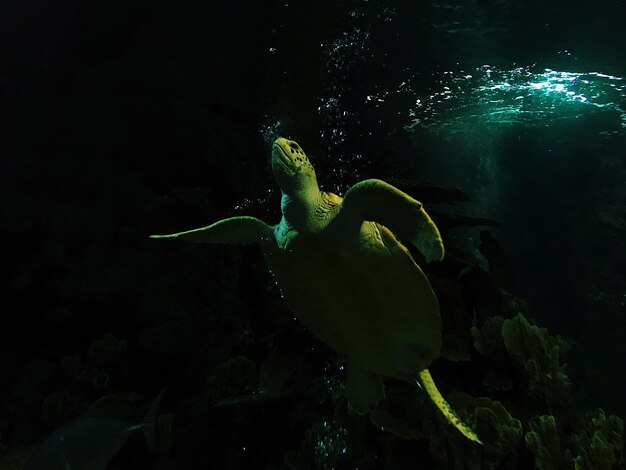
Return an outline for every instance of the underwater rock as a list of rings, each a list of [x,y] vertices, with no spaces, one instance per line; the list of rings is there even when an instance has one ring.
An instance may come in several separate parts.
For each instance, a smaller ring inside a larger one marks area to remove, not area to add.
[[[23,447],[18,447],[6,452],[0,449],[0,469],[5,470],[23,470],[25,467],[31,455],[35,448],[35,446],[25,446]]]
[[[39,445],[35,448],[26,466],[26,470],[60,470],[69,468],[79,470],[104,470],[113,458],[127,442],[133,432],[142,430],[148,447],[152,450],[156,450],[156,427],[163,390],[154,400],[142,422],[130,424],[105,414],[101,408],[109,409],[106,404],[112,402],[126,402],[127,396],[105,396],[92,405],[83,416],[55,430]]]
[[[127,369],[128,365],[125,358],[127,346],[127,341],[110,334],[106,334],[91,343],[84,354],[77,353],[63,357],[60,364],[61,371],[76,385],[89,385],[95,390],[100,392],[109,387],[114,373]]]
[[[219,402],[250,394],[255,389],[257,381],[257,367],[255,363],[249,359],[243,356],[237,356],[230,359],[226,362],[217,366],[206,381],[208,398],[212,404],[219,404]]]
[[[444,262],[445,266],[432,268],[437,270],[436,274],[428,271],[430,281],[439,301],[443,328],[443,344],[441,357],[452,360],[467,360],[469,356],[470,328],[473,324],[481,325],[490,317],[503,315],[503,297],[500,289],[491,275],[479,266],[479,262],[466,250],[458,248],[453,250],[453,243],[446,243],[447,249],[446,258]]]
[[[42,315],[48,327],[55,327],[62,326],[65,321],[69,318],[71,314],[71,310],[66,307],[58,307],[54,308],[50,308],[43,311]]]
[[[95,390],[100,391],[104,389],[109,385],[111,378],[110,374],[103,372],[99,372],[101,373],[96,373],[92,380],[92,384]]]
[[[608,235],[615,237],[623,236],[626,231],[626,212],[623,205],[619,204],[607,204],[596,208],[595,215],[593,222],[595,228],[603,232]]]
[[[106,366],[121,360],[126,351],[127,345],[127,341],[118,338],[112,334],[105,334],[99,339],[93,342],[89,347],[86,354],[87,361],[95,366]]]
[[[16,390],[15,390],[18,395],[36,394],[43,387],[45,383],[51,379],[54,371],[54,365],[49,361],[41,359],[31,359],[27,364],[22,373],[18,381]]]
[[[0,426],[7,434],[12,427],[12,445],[31,442],[37,435],[35,423],[41,419],[40,406],[47,394],[47,389],[52,382],[55,370],[53,362],[41,359],[31,359],[23,368],[18,377],[16,383],[12,384],[11,393],[7,393],[8,400],[6,404],[10,419],[7,423],[10,428],[4,430],[5,424]]]
[[[455,332],[452,334],[442,334],[442,349],[440,357],[453,362],[458,362],[469,361],[471,358],[469,350],[470,338],[465,332]]]
[[[268,397],[281,397],[290,395],[293,392],[292,377],[297,370],[301,362],[297,356],[281,353],[275,349],[270,352],[261,365],[259,372],[259,387],[261,392]]]
[[[198,343],[197,332],[195,328],[194,319],[184,310],[179,312],[175,317],[145,328],[141,332],[139,339],[139,347],[149,354],[160,356],[172,356],[179,357],[188,355],[196,348]]]
[[[62,358],[60,364],[62,372],[67,376],[73,379],[79,378],[81,374],[82,368],[82,361],[80,353],[78,353],[71,355],[67,355]]]
[[[429,279],[438,299],[439,303],[442,321],[442,348],[439,356],[451,361],[465,361],[469,360],[470,339],[468,328],[472,321],[472,314],[468,310],[464,302],[463,291],[457,280],[430,274]]]
[[[462,288],[464,300],[467,309],[475,315],[476,321],[480,326],[486,319],[493,316],[502,315],[503,311],[502,306],[502,297],[500,289],[492,276],[483,269],[478,266],[470,266],[464,268],[459,274],[457,279]]]
[[[69,418],[78,414],[82,408],[82,404],[80,397],[66,390],[51,393],[44,401],[42,406],[42,410],[44,422],[53,427],[56,427],[67,421]]]
[[[488,230],[484,230],[480,234],[481,243],[478,249],[488,262],[490,271],[500,288],[507,291],[511,291],[513,287],[513,272],[510,260],[498,242],[493,236],[492,232]]]

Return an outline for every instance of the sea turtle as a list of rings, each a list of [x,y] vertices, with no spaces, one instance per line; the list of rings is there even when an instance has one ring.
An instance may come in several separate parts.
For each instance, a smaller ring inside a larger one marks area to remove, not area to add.
[[[472,441],[480,442],[477,436],[453,411],[437,389],[427,368],[440,353],[442,338],[438,302],[427,278],[400,239],[409,241],[420,251],[426,262],[443,260],[444,248],[438,229],[419,202],[391,185],[377,179],[364,180],[351,187],[343,197],[319,189],[314,169],[301,147],[293,140],[278,138],[273,143],[271,164],[276,181],[282,192],[282,220],[273,227],[255,217],[243,216],[224,219],[205,227],[168,235],[152,235],[153,238],[177,238],[199,243],[246,244],[258,243],[288,305],[295,315],[314,335],[348,359],[347,392],[349,403],[356,412],[365,413],[384,397],[383,376],[397,378],[422,387],[445,417],[464,435]]]

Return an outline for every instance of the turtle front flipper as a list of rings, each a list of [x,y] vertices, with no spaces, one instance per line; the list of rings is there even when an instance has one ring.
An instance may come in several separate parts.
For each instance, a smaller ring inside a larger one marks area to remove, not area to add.
[[[329,226],[329,231],[335,230],[341,234],[358,233],[363,221],[373,221],[385,226],[396,234],[398,238],[411,242],[423,255],[428,263],[434,260],[441,261],[444,256],[444,246],[438,229],[426,212],[421,203],[393,186],[381,180],[375,179],[369,179],[360,182],[351,187],[344,196],[341,211]]]
[[[198,243],[227,244],[237,244],[248,245],[270,239],[273,235],[272,227],[261,220],[254,217],[246,216],[239,216],[221,220],[208,226],[177,233],[165,235],[151,235],[150,238],[175,238]]]
[[[468,439],[479,444],[483,444],[477,435],[467,424],[463,422],[449,404],[443,397],[437,388],[428,369],[423,369],[418,374],[417,381],[426,392],[434,404],[447,420],[451,424]]]

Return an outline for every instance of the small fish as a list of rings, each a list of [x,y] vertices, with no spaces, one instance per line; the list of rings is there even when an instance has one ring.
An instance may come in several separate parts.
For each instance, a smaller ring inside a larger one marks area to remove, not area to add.
[[[105,470],[108,464],[126,443],[134,431],[142,430],[148,447],[154,451],[156,447],[155,430],[160,403],[165,390],[162,390],[155,399],[143,421],[135,424],[130,424],[114,419],[98,416],[97,410],[104,402],[117,399],[114,397],[104,397],[97,401],[83,416],[51,433],[34,451],[24,470]]]

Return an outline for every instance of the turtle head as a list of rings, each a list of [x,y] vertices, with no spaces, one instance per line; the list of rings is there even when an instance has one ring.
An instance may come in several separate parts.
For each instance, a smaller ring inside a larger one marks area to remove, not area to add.
[[[278,185],[285,194],[292,194],[299,191],[317,190],[318,189],[315,171],[302,148],[294,141],[279,137],[274,142],[272,148],[272,156],[271,163],[274,176]]]

